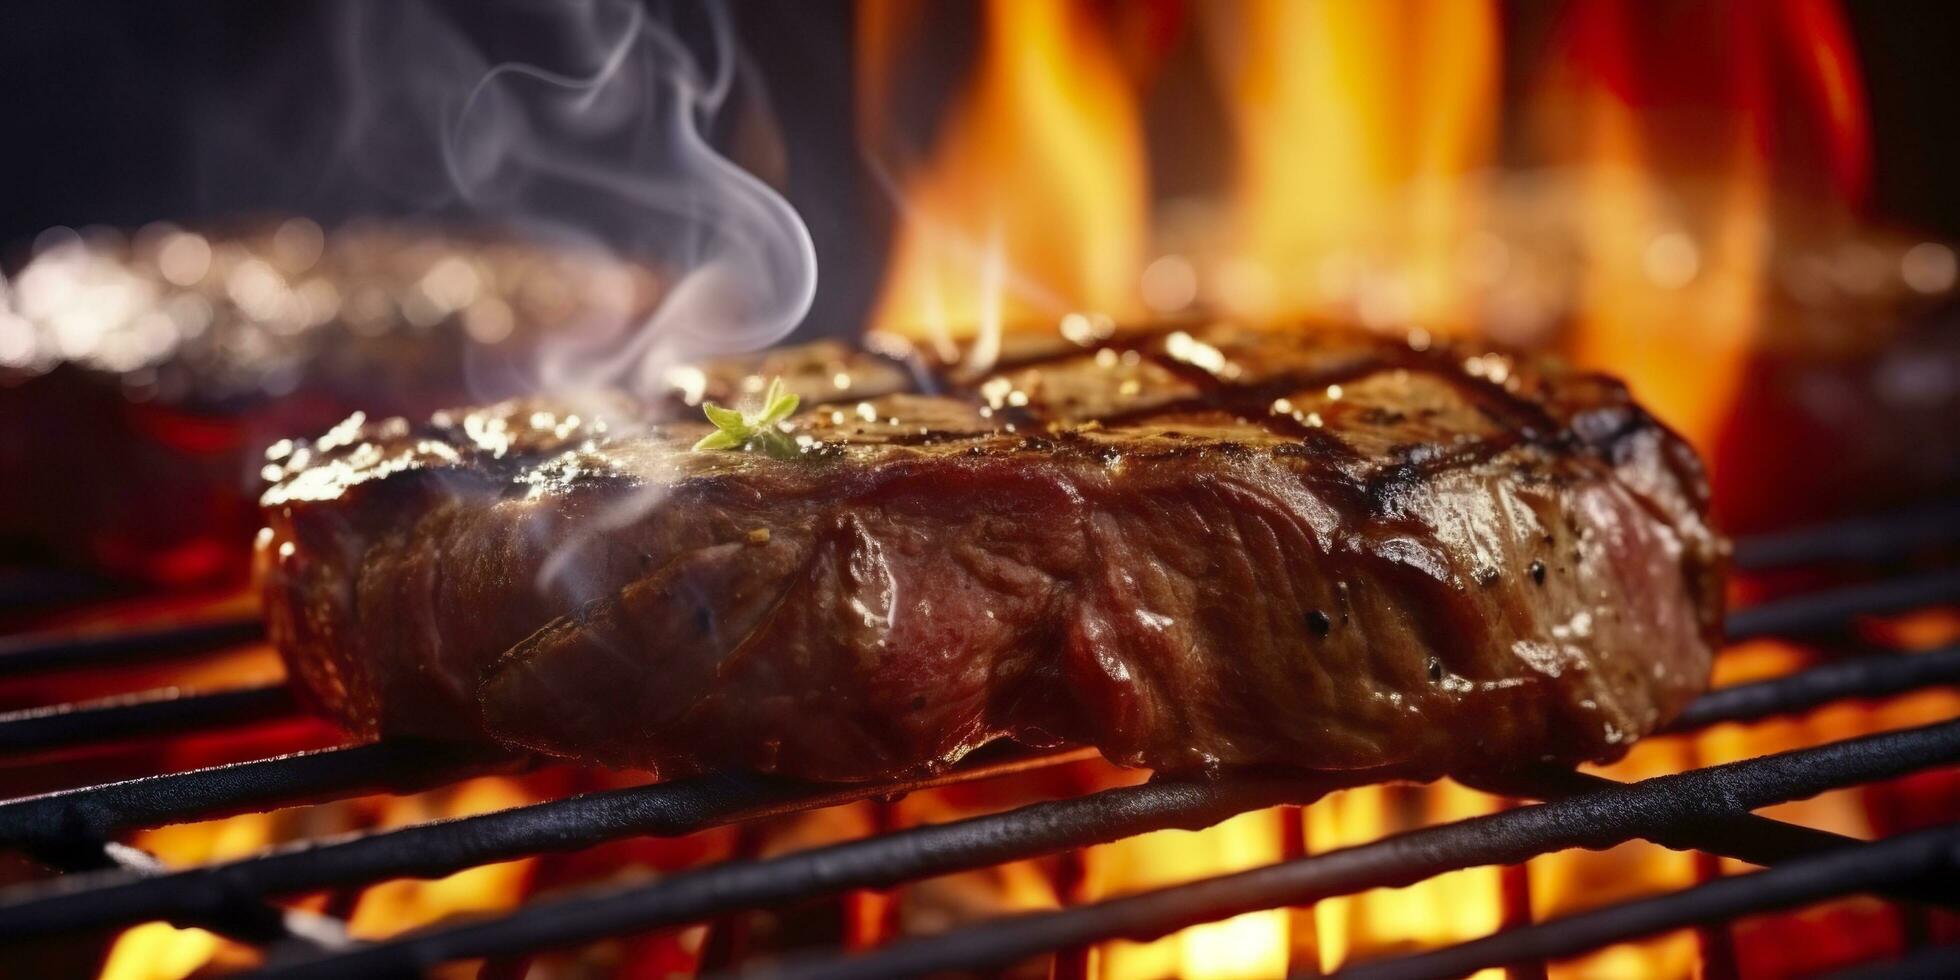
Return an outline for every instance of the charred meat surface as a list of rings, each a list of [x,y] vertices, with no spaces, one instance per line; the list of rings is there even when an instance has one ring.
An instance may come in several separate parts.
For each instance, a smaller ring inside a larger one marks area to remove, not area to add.
[[[1674,715],[1705,683],[1719,626],[1725,544],[1704,521],[1707,487],[1695,456],[1609,379],[1509,357],[1335,330],[1271,333],[1219,325],[1014,345],[985,373],[824,345],[676,372],[674,396],[652,406],[615,396],[523,402],[345,427],[293,450],[263,502],[262,581],[271,629],[296,681],[315,703],[357,731],[481,739],[668,776],[728,767],[858,781],[931,771],[994,739],[1094,745],[1116,762],[1178,771],[1256,765],[1437,774],[1518,761],[1609,759]],[[791,458],[689,448],[709,430],[690,400],[735,397],[780,374],[805,400],[787,430],[802,450]]]

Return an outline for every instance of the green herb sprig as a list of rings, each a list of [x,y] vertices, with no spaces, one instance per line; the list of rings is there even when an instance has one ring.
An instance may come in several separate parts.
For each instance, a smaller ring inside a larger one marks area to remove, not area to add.
[[[800,397],[785,390],[781,377],[772,379],[764,393],[760,410],[754,413],[725,407],[711,401],[702,403],[702,411],[716,429],[693,445],[695,451],[725,450],[761,451],[775,458],[789,458],[798,454],[797,447],[778,424],[794,413],[800,403]]]

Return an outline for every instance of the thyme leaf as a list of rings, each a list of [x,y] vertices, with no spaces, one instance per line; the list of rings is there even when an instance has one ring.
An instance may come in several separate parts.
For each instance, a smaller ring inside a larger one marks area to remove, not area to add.
[[[720,405],[711,401],[702,403],[703,414],[717,428],[692,446],[695,451],[725,450],[762,451],[774,457],[783,458],[796,455],[796,448],[778,425],[794,413],[800,402],[799,396],[785,391],[781,377],[772,378],[763,396],[761,408],[753,413]]]

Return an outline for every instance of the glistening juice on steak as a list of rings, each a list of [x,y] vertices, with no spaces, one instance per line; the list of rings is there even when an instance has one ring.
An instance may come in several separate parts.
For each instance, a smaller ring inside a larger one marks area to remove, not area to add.
[[[1618,381],[1532,360],[1332,328],[1280,334],[1217,323],[1180,329],[1017,339],[988,371],[825,343],[687,368],[669,399],[538,399],[344,427],[290,451],[265,499],[260,571],[272,634],[307,697],[358,732],[478,739],[667,776],[734,768],[836,780],[883,779],[932,771],[995,739],[1092,745],[1119,763],[1171,770],[1274,766],[1434,775],[1517,762],[1607,760],[1665,722],[1705,685],[1719,628],[1725,543],[1706,523],[1707,484],[1693,451],[1633,402]],[[710,427],[692,401],[735,399],[778,376],[804,403],[782,428],[794,453],[695,450]]]

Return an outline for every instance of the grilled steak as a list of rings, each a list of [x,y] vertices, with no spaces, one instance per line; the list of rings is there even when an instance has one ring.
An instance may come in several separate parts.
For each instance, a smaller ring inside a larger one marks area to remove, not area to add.
[[[1704,685],[1719,624],[1723,541],[1703,522],[1706,488],[1697,459],[1611,380],[1521,360],[1334,330],[1276,335],[1218,326],[1032,343],[966,382],[958,370],[822,345],[678,372],[671,402],[535,400],[343,428],[294,451],[263,501],[262,576],[271,629],[298,685],[354,730],[480,739],[667,775],[736,767],[827,779],[877,779],[932,770],[993,739],[1093,744],[1114,761],[1177,771],[1254,764],[1435,774],[1522,760],[1608,759],[1668,719]],[[786,429],[799,448],[790,455],[690,449],[710,429],[685,400],[736,395],[781,374],[806,400]]]

